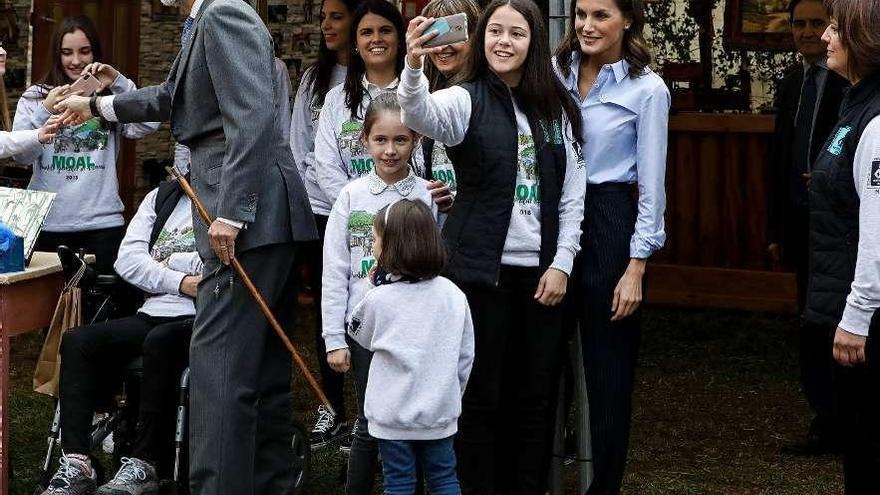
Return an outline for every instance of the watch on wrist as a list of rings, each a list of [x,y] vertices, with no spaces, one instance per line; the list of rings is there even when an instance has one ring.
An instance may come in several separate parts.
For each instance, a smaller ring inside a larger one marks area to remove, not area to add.
[[[97,117],[101,117],[100,110],[99,112],[97,101],[98,97],[96,96],[92,96],[89,101],[90,110],[93,116]]]

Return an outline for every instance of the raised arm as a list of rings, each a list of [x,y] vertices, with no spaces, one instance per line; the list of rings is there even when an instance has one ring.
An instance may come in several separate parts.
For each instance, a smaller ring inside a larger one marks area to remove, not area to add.
[[[429,84],[422,70],[424,57],[431,52],[438,51],[443,48],[426,48],[422,45],[434,35],[423,36],[423,31],[434,21],[420,16],[410,21],[407,33],[407,55],[405,59],[405,65],[397,92],[402,111],[402,119],[405,125],[423,135],[449,146],[454,146],[462,142],[468,129],[471,115],[471,105],[470,96],[464,88],[455,86],[430,94]]]
[[[138,139],[153,133],[157,131],[161,122],[145,122],[143,123],[137,123],[123,124],[122,129],[123,136],[130,139]],[[110,91],[115,95],[129,93],[137,90],[136,84],[131,80],[120,73],[118,75],[110,86]]]

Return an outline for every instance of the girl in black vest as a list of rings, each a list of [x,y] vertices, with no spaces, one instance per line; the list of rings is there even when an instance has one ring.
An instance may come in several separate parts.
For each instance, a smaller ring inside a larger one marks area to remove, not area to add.
[[[458,176],[458,194],[442,231],[449,250],[448,276],[467,294],[475,326],[476,360],[464,397],[457,444],[463,493],[544,493],[550,458],[551,426],[565,339],[561,308],[574,256],[578,250],[586,171],[578,150],[580,116],[551,72],[547,32],[539,8],[530,0],[495,0],[488,6],[477,27],[469,63],[452,87],[429,94],[428,82],[421,70],[424,55],[443,51],[422,46],[434,35],[422,35],[434,19],[416,18],[409,25],[407,62],[398,91],[404,122],[414,130],[445,145]]]
[[[810,187],[810,276],[805,315],[810,323],[834,329],[833,355],[839,366],[835,371],[835,392],[837,396],[846,490],[847,495],[880,494],[880,355],[876,341],[880,326],[877,310],[880,305],[880,36],[876,33],[880,20],[880,0],[825,0],[832,20],[822,39],[828,44],[828,68],[849,79],[853,86],[842,103],[839,122],[822,149],[812,168]]]

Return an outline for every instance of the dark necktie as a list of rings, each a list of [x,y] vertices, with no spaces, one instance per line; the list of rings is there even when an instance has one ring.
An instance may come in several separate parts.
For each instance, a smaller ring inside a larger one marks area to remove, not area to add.
[[[806,205],[807,198],[805,181],[801,175],[810,171],[811,145],[811,139],[818,92],[816,80],[817,70],[815,66],[811,66],[805,73],[795,125],[791,156],[790,199],[796,204]]]
[[[816,67],[811,67],[806,71],[804,80],[796,122],[793,155],[795,167],[799,173],[806,173],[810,167],[810,139],[812,135],[812,130],[815,110],[818,94],[816,80]]]
[[[188,16],[183,24],[183,28],[181,36],[181,46],[185,45],[189,38],[192,28],[194,21],[194,17]]]

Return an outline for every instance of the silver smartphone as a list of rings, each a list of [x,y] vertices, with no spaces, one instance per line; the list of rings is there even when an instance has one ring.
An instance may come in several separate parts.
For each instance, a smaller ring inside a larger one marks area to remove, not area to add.
[[[468,29],[467,16],[464,12],[447,16],[438,18],[425,30],[424,34],[428,34],[436,31],[439,34],[425,43],[424,47],[436,47],[443,46],[468,40]]]

